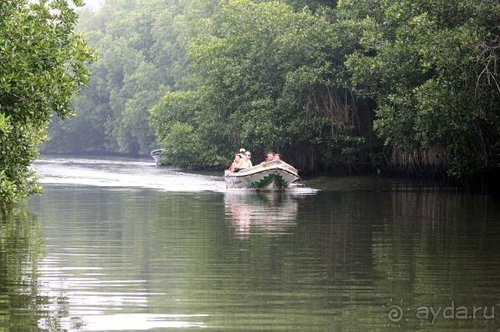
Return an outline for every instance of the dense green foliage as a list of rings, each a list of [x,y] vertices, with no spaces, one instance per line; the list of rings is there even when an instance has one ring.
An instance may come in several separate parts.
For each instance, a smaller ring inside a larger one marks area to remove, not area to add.
[[[500,6],[493,0],[423,1],[352,0],[334,1],[292,0],[286,1],[216,0],[193,0],[178,2],[109,0],[98,13],[84,13],[80,26],[100,51],[101,59],[92,66],[94,76],[89,88],[76,101],[77,117],[53,128],[49,151],[72,152],[106,151],[133,154],[146,154],[151,148],[165,148],[165,162],[185,166],[226,166],[233,152],[242,146],[253,151],[258,160],[266,150],[279,150],[286,159],[304,171],[314,172],[323,171],[359,172],[386,168],[417,173],[435,172],[452,174],[456,176],[495,172],[500,162],[499,117],[500,86],[497,62],[500,48],[499,27]]]
[[[351,28],[359,33],[358,38],[361,48],[347,57],[346,66],[352,72],[351,85],[356,94],[369,96],[377,101],[377,119],[374,125],[380,137],[400,151],[393,162],[415,167],[437,167],[458,175],[491,170],[498,167],[500,152],[499,132],[500,128],[500,91],[497,61],[500,48],[500,27],[497,22],[500,15],[500,4],[495,0],[479,1],[380,1],[377,6],[369,8],[360,7],[356,1],[345,1],[339,6],[337,16],[352,24]]]
[[[51,132],[52,139],[46,147],[46,151],[64,153],[101,152],[110,152],[137,155],[147,153],[154,147],[155,137],[148,123],[149,111],[167,91],[175,88],[184,74],[183,65],[185,58],[183,48],[179,46],[182,31],[185,24],[180,18],[185,6],[182,2],[177,3],[161,1],[107,1],[105,5],[98,13],[82,12],[79,29],[89,35],[90,41],[99,52],[99,60],[91,65],[92,79],[88,88],[75,100],[76,117],[62,123],[55,122]]]
[[[81,35],[72,32],[78,18],[68,1],[40,1],[36,4],[32,1],[7,0],[0,3],[0,206],[21,199],[37,189],[34,176],[28,165],[36,158],[37,146],[46,138],[46,131],[52,112],[63,118],[70,113],[71,98],[88,78],[89,73],[84,63],[93,57]],[[74,1],[74,5],[81,5],[81,1]]]
[[[211,143],[209,148],[200,153],[208,155],[231,155],[231,150],[240,145],[263,153],[267,149],[281,149],[297,143],[297,139],[316,137],[311,131],[315,125],[314,119],[304,125],[305,111],[297,97],[312,85],[324,86],[331,67],[327,51],[336,41],[327,20],[314,16],[308,11],[294,12],[289,5],[269,2],[258,4],[248,1],[233,1],[223,3],[203,30],[194,37],[188,47],[191,75],[189,98],[182,98],[186,93],[182,91],[166,95],[163,100],[154,110],[153,124],[162,139],[163,146],[176,145],[171,134],[162,135],[162,131],[170,132],[169,123],[177,129],[180,123],[193,128],[200,141]],[[187,153],[191,145],[177,145],[177,153]],[[179,156],[167,148],[167,157],[177,160]],[[195,109],[187,111],[194,103]]]

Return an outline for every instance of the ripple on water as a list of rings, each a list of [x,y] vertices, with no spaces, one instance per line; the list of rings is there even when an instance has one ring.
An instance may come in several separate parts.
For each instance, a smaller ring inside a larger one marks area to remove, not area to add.
[[[112,314],[108,315],[104,314],[93,314],[87,315],[83,318],[76,319],[66,318],[62,319],[60,323],[62,329],[67,330],[78,329],[82,328],[86,331],[124,330],[131,330],[135,331],[165,328],[201,328],[205,327],[205,323],[201,320],[209,315],[201,314],[188,315],[186,314],[146,314],[138,313],[134,314]],[[50,328],[50,323],[47,319],[43,319],[39,322],[38,327],[45,330]]]

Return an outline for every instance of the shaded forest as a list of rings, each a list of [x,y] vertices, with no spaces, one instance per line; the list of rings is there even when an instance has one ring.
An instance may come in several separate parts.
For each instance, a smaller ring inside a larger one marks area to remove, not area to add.
[[[51,140],[43,147],[45,153],[113,153],[146,156],[154,148],[165,148],[164,163],[185,167],[227,167],[233,153],[241,147],[251,150],[257,161],[268,150],[279,151],[285,159],[306,173],[353,174],[383,172],[407,173],[417,176],[436,174],[457,178],[498,173],[500,162],[500,88],[498,62],[500,46],[500,6],[497,0],[399,0],[281,1],[213,0],[159,1],[108,0],[98,12],[81,11],[78,29],[88,35],[90,45],[97,49],[100,58],[89,66],[93,76],[89,85],[74,101],[75,117],[64,121],[54,117],[50,132]]]

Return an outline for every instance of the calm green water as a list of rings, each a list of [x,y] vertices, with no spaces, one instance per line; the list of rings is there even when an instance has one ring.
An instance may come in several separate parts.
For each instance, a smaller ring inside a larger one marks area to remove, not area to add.
[[[322,189],[318,192],[306,189],[281,194],[261,194],[243,191],[225,192],[220,177],[184,173],[152,167],[149,162],[73,160],[50,160],[35,163],[45,185],[44,195],[31,198],[26,206],[0,217],[0,331],[72,331],[201,329],[224,330],[340,331],[431,330],[497,330],[500,326],[500,205],[497,197],[466,194],[447,189],[417,187],[395,181],[365,178],[321,178],[305,182],[307,187]]]

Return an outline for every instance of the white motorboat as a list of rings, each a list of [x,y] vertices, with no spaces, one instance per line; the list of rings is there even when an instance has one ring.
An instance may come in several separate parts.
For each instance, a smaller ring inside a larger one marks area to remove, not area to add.
[[[152,156],[158,166],[159,165],[161,164],[161,158],[164,151],[163,149],[157,149],[152,151],[151,151],[150,155]]]
[[[297,169],[283,161],[278,160],[276,161],[265,162],[255,166],[240,170],[237,172],[233,172],[226,170],[224,175],[226,186],[226,188],[241,188],[263,190],[281,190],[289,187],[300,179]]]

